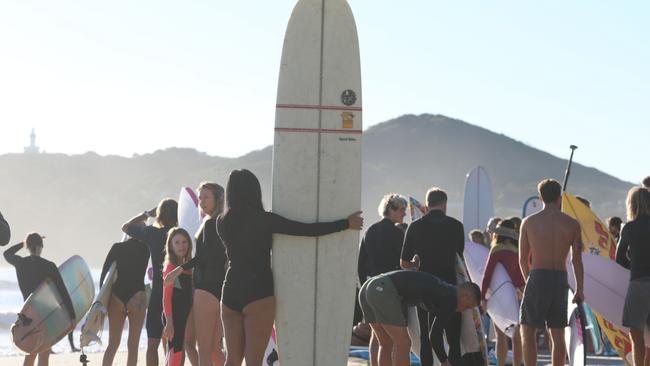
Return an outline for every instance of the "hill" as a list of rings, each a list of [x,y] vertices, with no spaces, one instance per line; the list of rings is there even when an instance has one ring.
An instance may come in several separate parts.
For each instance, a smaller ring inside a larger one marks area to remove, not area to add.
[[[92,153],[70,156],[59,154],[8,154],[0,156],[0,209],[12,226],[12,242],[20,241],[28,231],[37,231],[47,236],[44,256],[59,263],[73,254],[81,254],[94,267],[100,266],[110,245],[120,238],[120,225],[131,217],[154,206],[162,197],[177,197],[181,186],[197,186],[201,181],[212,180],[224,185],[229,172],[236,168],[248,168],[257,175],[262,185],[266,208],[270,207],[272,146],[236,158],[225,158],[210,156],[192,149],[172,148],[130,158],[115,156],[102,156]],[[496,211],[499,216],[520,215],[524,200],[534,194],[537,182],[545,177],[562,178],[566,161],[507,137],[446,116],[425,114],[420,116],[406,115],[374,126],[365,131],[363,150],[363,208],[368,225],[377,219],[376,207],[383,193],[394,192],[411,195],[421,200],[428,188],[435,185],[447,190],[450,197],[449,210],[452,215],[460,218],[465,174],[476,165],[484,166],[490,174],[494,190]],[[632,185],[592,168],[574,164],[570,190],[592,200],[595,209],[602,217],[623,214],[625,194]]]

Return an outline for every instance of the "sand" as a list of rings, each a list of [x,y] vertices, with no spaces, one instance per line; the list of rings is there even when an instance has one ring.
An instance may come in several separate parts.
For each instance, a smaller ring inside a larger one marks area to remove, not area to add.
[[[82,365],[79,361],[80,353],[64,353],[51,355],[49,361],[49,366],[67,366]],[[6,357],[0,357],[0,365],[5,366],[22,366],[23,357],[17,356],[8,356]],[[88,355],[89,366],[97,366],[101,365],[103,353],[92,353]],[[127,357],[127,352],[118,352],[112,365],[119,366],[126,365]],[[362,360],[350,358],[347,366],[366,366],[368,362]],[[144,350],[140,350],[138,358],[138,366],[145,366],[145,354]],[[164,359],[162,352],[160,355],[160,363],[162,366]],[[188,361],[185,365],[189,365]]]

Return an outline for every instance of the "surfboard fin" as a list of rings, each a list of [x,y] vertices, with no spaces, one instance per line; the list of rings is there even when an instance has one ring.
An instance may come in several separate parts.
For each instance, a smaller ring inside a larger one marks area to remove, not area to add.
[[[30,326],[33,321],[32,319],[21,313],[19,313],[17,314],[18,318],[15,325],[17,325]]]

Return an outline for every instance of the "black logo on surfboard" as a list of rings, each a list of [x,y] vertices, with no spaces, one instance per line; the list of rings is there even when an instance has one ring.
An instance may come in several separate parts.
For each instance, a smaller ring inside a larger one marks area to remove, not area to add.
[[[353,90],[349,89],[346,90],[341,93],[341,101],[344,105],[349,106],[350,106],[356,103],[356,98],[357,100],[356,94]]]

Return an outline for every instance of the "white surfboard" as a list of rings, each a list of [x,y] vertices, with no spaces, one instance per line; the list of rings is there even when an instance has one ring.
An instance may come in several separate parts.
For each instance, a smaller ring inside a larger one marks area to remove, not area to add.
[[[569,290],[568,301],[568,309],[567,307],[569,325],[565,330],[565,339],[567,350],[567,354],[569,361],[569,365],[574,366],[585,366],[585,351],[583,327],[580,318],[577,304],[572,303],[573,295],[573,291]]]
[[[201,213],[198,205],[199,203],[197,194],[191,187],[184,187],[180,189],[178,204],[178,225],[189,233],[192,238],[194,238],[201,224]]]
[[[463,222],[466,238],[470,231],[477,229],[484,230],[490,218],[494,216],[494,212],[491,181],[485,168],[479,166],[471,170],[466,176],[463,211]]]
[[[105,277],[103,285],[95,297],[91,306],[85,318],[84,323],[81,328],[80,343],[80,347],[86,347],[92,344],[97,343],[102,344],[100,336],[105,324],[105,320],[110,302],[113,285],[117,279],[117,274],[116,263],[113,261]]]
[[[345,0],[300,0],[295,7],[286,30],[279,77],[274,138],[272,211],[285,217],[306,222],[320,222],[340,219],[358,210],[361,205],[361,173],[362,101],[358,39],[353,15]],[[359,234],[355,231],[345,231],[315,239],[274,235],[272,260],[277,307],[276,324],[280,362],[284,366],[305,366],[346,365],[355,297],[355,279]]]
[[[487,295],[487,311],[497,327],[509,337],[513,337],[515,329],[519,322],[519,304],[515,287],[513,286],[512,281],[505,268],[499,263],[495,267]],[[480,286],[482,282],[489,253],[489,249],[479,244],[467,242],[466,241],[464,255],[469,274],[471,279]]]
[[[623,311],[630,275],[630,271],[608,258],[589,253],[582,253],[582,258],[584,270],[583,285],[583,291],[586,301],[591,307],[595,311],[601,314],[606,320],[620,328],[624,328],[622,324]],[[575,291],[575,277],[569,260],[567,266],[569,285]]]

